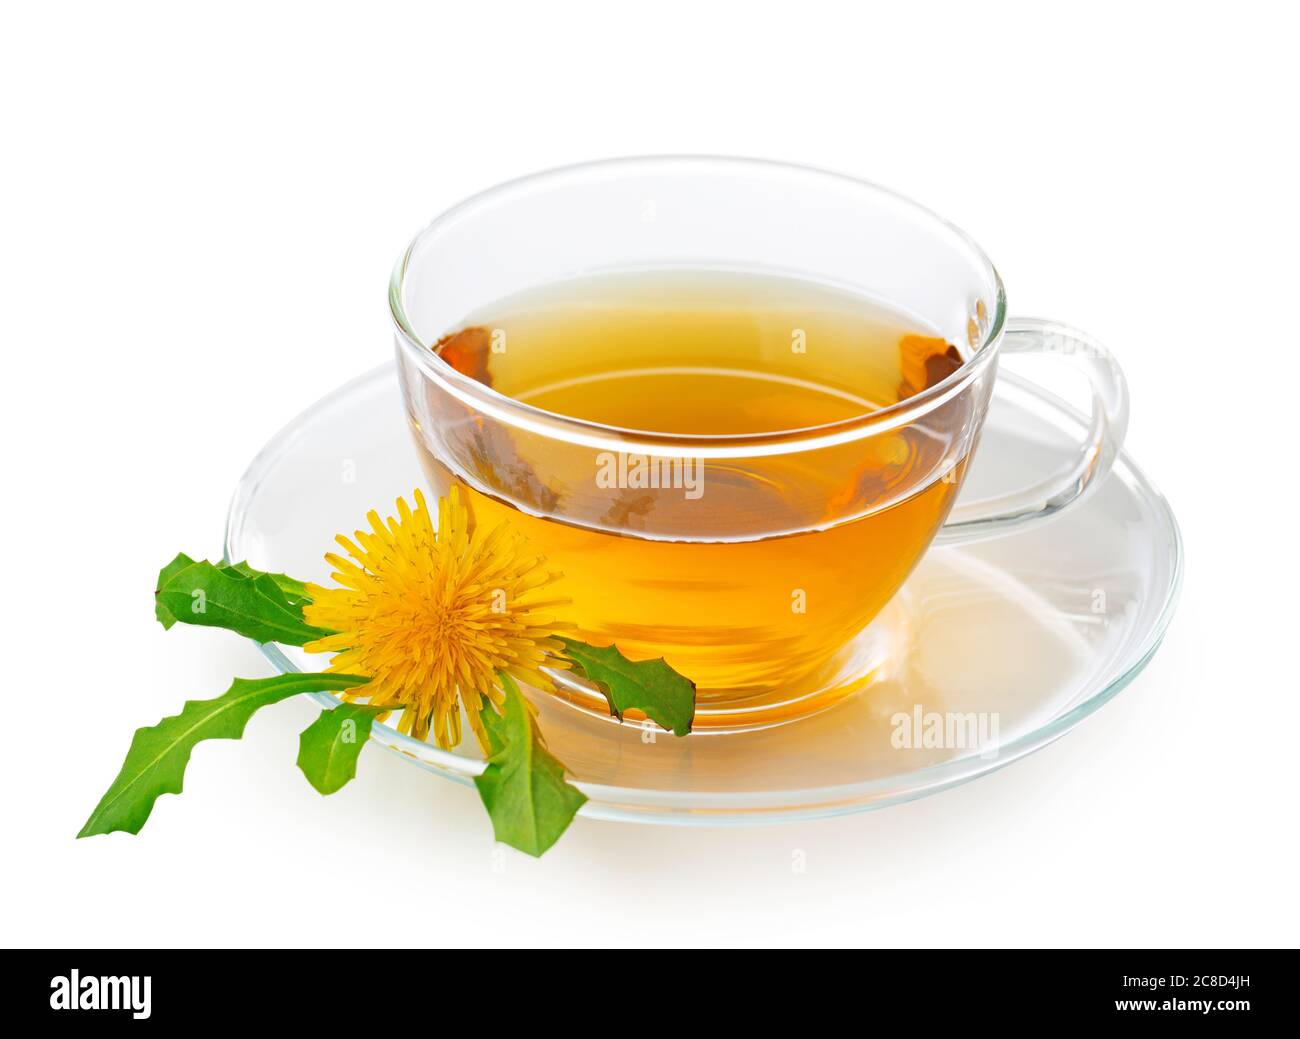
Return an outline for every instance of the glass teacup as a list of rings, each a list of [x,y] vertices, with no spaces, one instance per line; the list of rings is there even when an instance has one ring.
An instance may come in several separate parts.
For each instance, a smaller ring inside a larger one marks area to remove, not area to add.
[[[661,657],[698,684],[697,729],[753,728],[818,710],[868,683],[888,650],[870,625],[932,543],[991,536],[1046,517],[1078,499],[1106,473],[1122,441],[1128,413],[1124,380],[1108,353],[1088,337],[1050,322],[1008,319],[1001,280],[989,260],[967,236],[925,209],[879,187],[830,173],[766,162],[710,158],[648,158],[587,164],[524,178],[478,195],[436,219],[416,237],[394,271],[390,295],[405,404],[425,470],[439,495],[455,484],[467,496],[476,523],[510,522],[565,576],[558,588],[573,601],[561,613],[587,642],[616,645],[632,658]],[[794,279],[877,300],[917,318],[962,351],[942,377],[892,404],[814,426],[732,434],[627,428],[546,410],[498,392],[483,376],[436,353],[439,343],[497,302],[544,287],[608,272],[669,271],[678,273],[729,271]],[[1071,469],[991,500],[957,501],[993,390],[1000,351],[1055,353],[1081,365],[1093,388],[1092,423]],[[561,693],[583,707],[604,709],[603,699],[577,679],[559,675]]]

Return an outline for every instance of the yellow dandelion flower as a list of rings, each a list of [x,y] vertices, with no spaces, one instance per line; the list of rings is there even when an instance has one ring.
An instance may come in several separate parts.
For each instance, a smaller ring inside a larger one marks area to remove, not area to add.
[[[366,516],[372,529],[336,539],[352,559],[326,554],[340,588],[307,587],[313,601],[303,609],[307,622],[336,633],[306,645],[307,652],[334,653],[327,672],[363,675],[371,681],[348,691],[347,698],[402,710],[399,729],[423,740],[431,730],[439,746],[447,750],[460,742],[462,704],[480,744],[487,750],[486,734],[479,716],[483,697],[499,707],[504,697],[495,672],[502,671],[536,687],[552,687],[540,667],[557,665],[546,656],[563,648],[554,633],[569,627],[546,612],[569,601],[548,597],[548,586],[561,575],[544,570],[544,559],[526,554],[522,537],[502,524],[490,531],[472,527],[460,488],[453,487],[448,497],[439,499],[436,530],[422,493],[414,491],[415,511],[401,498],[396,501],[397,515],[384,522],[374,510]]]

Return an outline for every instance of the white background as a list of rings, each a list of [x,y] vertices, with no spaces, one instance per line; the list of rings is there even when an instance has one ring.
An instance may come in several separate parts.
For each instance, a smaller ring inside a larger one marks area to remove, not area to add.
[[[1296,944],[1298,934],[1295,440],[1300,229],[1296,198],[1296,26],[1278,5],[1003,4],[656,3],[640,5],[22,4],[0,14],[0,315],[3,349],[3,799],[0,940],[9,945],[472,943]],[[1182,605],[1161,652],[1129,689],[1058,744],[976,783],[905,806],[837,820],[753,830],[683,830],[580,821],[541,862],[509,852],[494,873],[489,824],[474,795],[369,747],[356,783],[321,799],[293,766],[297,735],[316,711],[296,700],[254,718],[242,743],[207,744],[194,755],[183,797],[162,798],[142,835],[73,840],[139,726],[269,668],[253,647],[221,632],[160,628],[152,618],[153,575],[177,549],[216,556],[229,491],[258,447],[289,418],[342,382],[391,356],[385,283],[396,254],[429,217],[468,194],[525,172],[591,158],[650,152],[737,153],[834,168],[891,186],[935,208],[972,234],[999,264],[1015,312],[1050,315],[1089,329],[1119,354],[1132,384],[1131,452],[1168,495],[1182,523],[1189,557]]]

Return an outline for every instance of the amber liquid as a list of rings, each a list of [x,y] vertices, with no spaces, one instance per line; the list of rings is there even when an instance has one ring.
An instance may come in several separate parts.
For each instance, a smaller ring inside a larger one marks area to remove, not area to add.
[[[704,467],[699,487],[648,487],[629,470],[619,486],[601,486],[595,474],[548,465],[547,448],[497,429],[478,441],[479,472],[470,478],[423,446],[427,470],[441,488],[454,479],[465,488],[476,524],[512,523],[564,578],[557,589],[572,600],[562,613],[590,643],[615,643],[631,658],[660,657],[698,683],[700,705],[777,704],[834,693],[848,648],[902,583],[942,523],[960,482],[961,461],[942,478],[919,482],[915,474],[933,468],[934,441],[904,429],[858,441],[831,453],[796,453]],[[963,360],[957,349],[914,320],[866,298],[799,281],[757,275],[662,272],[579,278],[487,308],[437,344],[447,362],[505,395],[549,412],[629,430],[696,435],[758,434],[803,429],[852,419],[913,395],[952,373]]]

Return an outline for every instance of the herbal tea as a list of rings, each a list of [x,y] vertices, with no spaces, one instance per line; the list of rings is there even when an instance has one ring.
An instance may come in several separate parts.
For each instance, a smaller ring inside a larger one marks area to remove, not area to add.
[[[573,602],[560,613],[585,641],[616,644],[630,658],[659,657],[698,683],[701,708],[783,703],[835,692],[847,649],[904,580],[944,520],[960,483],[965,457],[943,457],[955,438],[923,421],[836,442],[836,428],[921,392],[957,370],[964,358],[957,348],[918,321],[870,299],[808,282],[760,275],[698,271],[613,274],[572,279],[486,307],[437,343],[437,353],[453,368],[517,402],[583,422],[606,445],[558,447],[555,440],[504,425],[472,409],[439,413],[438,429],[416,431],[424,463],[439,491],[455,480],[465,490],[475,524],[509,523],[564,577],[554,588]],[[828,426],[816,450],[773,448],[783,433]]]

